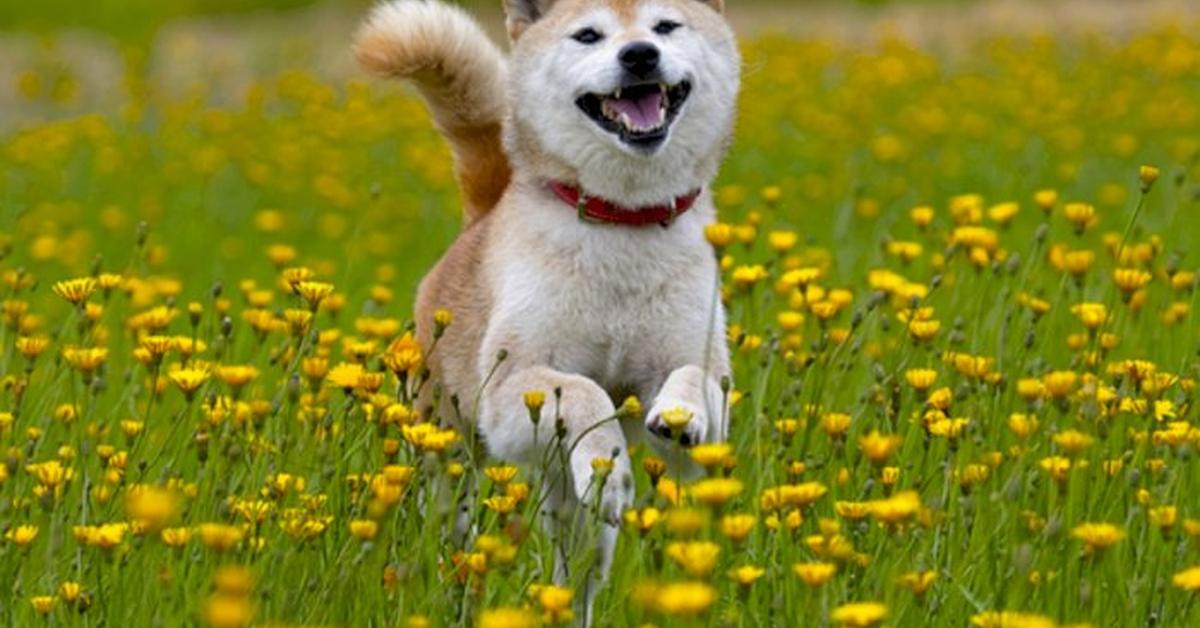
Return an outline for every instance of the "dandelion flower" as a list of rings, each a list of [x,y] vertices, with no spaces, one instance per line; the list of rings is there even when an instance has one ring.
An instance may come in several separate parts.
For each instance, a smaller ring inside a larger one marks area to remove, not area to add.
[[[80,278],[56,282],[52,287],[53,292],[74,305],[78,306],[89,298],[95,291],[97,287],[96,279],[89,277]]]
[[[1114,545],[1125,537],[1125,532],[1116,525],[1108,523],[1092,523],[1088,522],[1074,527],[1071,531],[1071,536],[1084,542],[1087,553],[1091,554],[1105,550]]]
[[[39,530],[38,526],[25,524],[11,528],[5,532],[4,537],[18,547],[23,547],[29,544],[38,536]]]
[[[793,572],[809,587],[818,587],[829,581],[837,573],[837,566],[832,563],[798,563],[793,565]]]
[[[888,616],[888,608],[883,604],[875,602],[856,602],[837,607],[831,614],[831,619],[837,623],[855,628],[866,628],[878,624]]]

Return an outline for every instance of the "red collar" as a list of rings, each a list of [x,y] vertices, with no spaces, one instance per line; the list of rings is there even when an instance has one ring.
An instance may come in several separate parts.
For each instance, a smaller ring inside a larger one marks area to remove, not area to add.
[[[564,203],[576,209],[582,221],[633,226],[657,224],[668,228],[675,218],[689,210],[695,203],[701,193],[699,189],[673,199],[671,204],[656,205],[631,208],[616,204],[601,198],[589,197],[581,192],[579,188],[559,181],[553,181],[548,184],[549,189]]]

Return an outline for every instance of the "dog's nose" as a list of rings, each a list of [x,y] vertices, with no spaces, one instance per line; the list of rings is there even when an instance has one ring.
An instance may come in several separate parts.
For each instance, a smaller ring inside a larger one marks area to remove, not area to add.
[[[655,45],[645,42],[633,42],[623,47],[618,54],[619,61],[624,69],[633,76],[644,79],[657,70],[660,58],[660,51]]]

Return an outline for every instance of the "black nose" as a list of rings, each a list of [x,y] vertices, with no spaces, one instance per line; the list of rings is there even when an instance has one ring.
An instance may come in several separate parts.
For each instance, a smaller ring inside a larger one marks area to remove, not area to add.
[[[632,75],[639,78],[646,78],[657,70],[660,57],[659,49],[654,44],[643,42],[636,42],[625,45],[620,51],[618,57],[623,68]]]

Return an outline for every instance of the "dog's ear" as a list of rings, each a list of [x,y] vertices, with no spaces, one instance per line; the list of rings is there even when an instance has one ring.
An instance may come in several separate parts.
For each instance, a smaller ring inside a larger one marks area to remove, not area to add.
[[[718,12],[723,14],[724,10],[724,0],[697,0],[702,3],[708,5]]]
[[[502,0],[506,16],[506,24],[510,37],[513,41],[517,40],[527,27],[535,22],[543,16],[555,2],[555,0]]]

